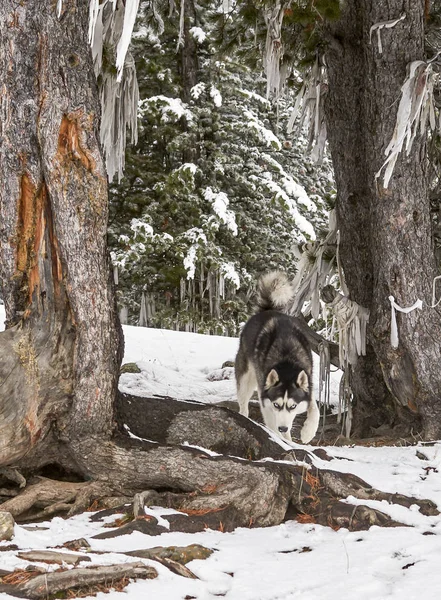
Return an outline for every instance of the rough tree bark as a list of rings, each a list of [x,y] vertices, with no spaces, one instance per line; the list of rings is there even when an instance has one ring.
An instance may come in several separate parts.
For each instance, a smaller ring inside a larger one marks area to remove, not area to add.
[[[340,254],[351,298],[370,310],[367,356],[360,359],[352,375],[352,385],[356,400],[354,419],[356,435],[369,435],[371,429],[386,424],[390,426],[422,428],[425,439],[439,438],[441,434],[441,378],[439,374],[441,327],[440,310],[430,308],[432,282],[436,272],[427,182],[426,139],[424,133],[415,141],[409,156],[400,155],[388,188],[384,189],[382,178],[374,178],[386,158],[384,152],[392,136],[407,67],[412,61],[424,59],[424,0],[355,1],[349,0],[342,5],[342,17],[328,28],[327,60],[329,84],[326,108],[329,140],[338,191],[337,215],[341,238]],[[418,298],[424,301],[423,310],[397,316],[400,342],[397,350],[390,346],[390,294],[402,306],[411,306]],[[370,44],[370,27],[376,23],[399,18],[404,13],[405,19],[381,31],[383,52],[379,52],[375,33]]]
[[[147,496],[189,512],[196,527],[207,526],[231,529],[238,526],[278,524],[292,513],[335,527],[366,528],[372,524],[395,525],[386,515],[363,506],[355,508],[338,500],[349,493],[363,497],[385,497],[357,478],[315,468],[310,472],[304,464],[251,460],[264,454],[280,457],[277,444],[269,443],[261,429],[240,415],[228,416],[206,406],[196,420],[214,428],[213,443],[194,428],[190,417],[177,408],[171,411],[163,443],[143,441],[123,434],[114,427],[114,406],[122,345],[121,333],[116,314],[106,247],[107,181],[98,140],[99,109],[97,92],[86,35],[88,24],[88,0],[64,0],[60,18],[56,16],[56,2],[4,0],[0,5],[0,97],[1,101],[0,198],[0,277],[7,315],[7,330],[0,335],[0,496],[7,499],[0,507],[23,520],[86,509],[98,497],[126,499],[146,489]],[[203,443],[219,450],[219,432],[243,459],[212,455],[197,448],[181,447],[183,433],[198,446]],[[126,402],[135,408],[136,423],[146,414],[138,438],[153,439],[154,410],[130,397]],[[62,466],[64,477],[54,482],[42,477],[42,468],[50,465]],[[293,459],[308,459],[309,451],[296,452]],[[420,502],[421,510],[434,511],[434,506]]]
[[[53,5],[32,0],[25,3],[3,2],[0,8],[2,137],[0,171],[0,277],[8,322],[0,348],[1,419],[0,424],[0,464],[18,462],[32,450],[35,455],[47,452],[55,434],[59,441],[55,450],[63,455],[62,438],[71,440],[109,435],[112,428],[112,407],[121,355],[122,339],[113,301],[106,243],[107,211],[107,178],[99,144],[99,105],[86,33],[88,26],[88,0],[64,2],[59,20]]]

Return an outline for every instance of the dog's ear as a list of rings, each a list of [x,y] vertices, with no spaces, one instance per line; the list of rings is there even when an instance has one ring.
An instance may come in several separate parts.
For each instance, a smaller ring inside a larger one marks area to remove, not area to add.
[[[278,383],[279,379],[279,377],[275,369],[272,369],[269,373],[266,380],[265,385],[265,389],[268,389],[272,387]]]
[[[308,377],[307,373],[303,370],[299,373],[297,380],[297,386],[301,389],[306,392],[308,392]]]

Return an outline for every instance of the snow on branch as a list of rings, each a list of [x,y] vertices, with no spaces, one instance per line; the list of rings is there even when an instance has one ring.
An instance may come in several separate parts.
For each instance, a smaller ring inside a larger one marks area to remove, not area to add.
[[[428,62],[422,61],[415,61],[409,64],[409,73],[401,89],[402,94],[398,110],[394,132],[392,138],[385,151],[387,158],[378,172],[376,178],[380,177],[381,172],[385,168],[383,185],[384,189],[388,187],[399,154],[404,147],[408,156],[417,133],[421,134],[425,131],[428,120],[433,131],[436,127],[433,91],[433,74],[432,63],[437,57]]]
[[[370,41],[372,44],[372,35],[375,30],[377,34],[378,51],[381,55],[383,51],[381,37],[381,33],[382,29],[387,28],[392,28],[398,23],[406,18],[406,14],[404,12],[400,17],[394,20],[383,21],[375,24],[370,28]]]

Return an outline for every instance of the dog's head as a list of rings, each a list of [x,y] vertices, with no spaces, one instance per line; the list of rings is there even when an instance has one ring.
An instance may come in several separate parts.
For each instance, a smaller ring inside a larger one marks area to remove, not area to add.
[[[291,440],[290,433],[295,416],[306,411],[310,397],[310,387],[308,374],[303,370],[296,372],[289,377],[284,376],[278,373],[276,369],[271,369],[266,378],[264,392],[262,398],[265,402],[265,405],[270,405],[273,415],[275,425],[274,429],[283,437]]]

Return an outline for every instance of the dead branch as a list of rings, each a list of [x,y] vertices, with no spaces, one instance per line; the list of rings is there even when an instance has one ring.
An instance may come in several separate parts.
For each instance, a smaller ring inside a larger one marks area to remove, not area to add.
[[[157,571],[152,567],[145,565],[141,562],[76,569],[65,571],[50,572],[38,575],[15,585],[9,582],[13,581],[14,573],[6,576],[0,586],[0,591],[18,597],[23,597],[33,600],[46,599],[47,597],[62,591],[87,587],[103,583],[107,588],[113,586],[116,582],[128,578],[134,578],[151,579],[157,577]]]
[[[90,562],[90,557],[86,555],[75,554],[73,553],[44,550],[34,551],[18,552],[17,556],[22,559],[32,562],[42,562],[61,565],[64,564],[75,565],[82,561]]]

